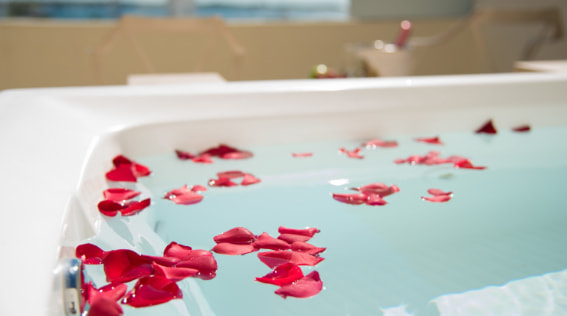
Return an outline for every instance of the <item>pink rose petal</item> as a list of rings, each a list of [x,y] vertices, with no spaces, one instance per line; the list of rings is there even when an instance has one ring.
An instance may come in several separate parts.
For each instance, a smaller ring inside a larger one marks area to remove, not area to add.
[[[393,185],[389,187],[386,184],[382,183],[373,183],[371,184],[365,185],[358,188],[353,188],[353,190],[356,190],[361,192],[364,194],[373,194],[378,195],[381,197],[385,197],[392,194],[400,191],[399,187]]]
[[[244,175],[242,180],[241,185],[247,186],[248,185],[255,184],[261,182],[261,180],[255,177],[251,174],[248,174],[248,173]]]
[[[452,194],[452,192],[446,192],[439,189],[433,188],[432,188],[427,191],[430,195],[437,196],[448,196]]]
[[[304,276],[302,271],[300,267],[292,263],[287,262],[280,265],[274,268],[272,272],[269,273],[262,277],[257,277],[256,281],[264,283],[282,286],[290,284],[300,279]]]
[[[222,242],[220,243],[219,243],[213,247],[212,251],[219,254],[228,255],[240,255],[247,254],[253,252],[257,250],[253,244],[238,244]]]
[[[258,258],[265,264],[271,268],[274,268],[281,264],[288,262],[293,263],[297,265],[302,265],[315,266],[320,262],[324,260],[324,258],[316,256],[311,255],[307,253],[300,252],[294,251],[269,251],[267,252],[262,252],[258,253]]]
[[[365,203],[368,205],[375,206],[382,206],[387,204],[387,203],[380,195],[376,194],[368,194],[366,195],[367,199]]]
[[[311,244],[304,242],[293,242],[291,245],[291,250],[299,252],[302,252],[307,253],[312,255],[316,255],[321,253],[325,251],[327,249],[325,248],[317,247]]]
[[[198,203],[202,201],[203,196],[197,193],[192,189],[190,189],[185,185],[181,187],[170,191],[165,194],[164,199],[168,199],[179,205],[189,205]]]
[[[304,277],[288,285],[283,286],[274,292],[281,296],[285,299],[289,296],[297,298],[304,298],[311,297],[319,293],[323,289],[323,284],[317,271],[313,271]]]
[[[313,153],[307,152],[303,153],[292,153],[292,157],[302,158],[311,157],[313,156]]]
[[[103,195],[106,200],[110,200],[114,202],[120,202],[124,201],[129,200],[140,195],[140,192],[124,188],[110,188],[104,191],[103,190]]]
[[[439,145],[443,145],[443,144],[440,140],[438,136],[434,137],[426,138],[416,138],[414,139],[418,142],[421,142],[430,144]]]
[[[221,177],[221,178],[209,180],[208,185],[214,187],[228,187],[237,186],[238,184],[234,182],[229,178],[227,178]]]
[[[243,227],[236,227],[214,237],[213,236],[213,240],[217,243],[223,243],[244,244],[250,244],[256,240],[256,236],[249,230]]]
[[[352,158],[361,159],[365,157],[359,154],[359,153],[361,150],[362,149],[358,148],[353,149],[355,150],[349,151],[343,148],[340,148],[339,151],[345,154],[350,158]]]
[[[474,132],[476,133],[495,134],[497,133],[497,131],[494,126],[492,120],[488,120],[487,122]]]
[[[397,147],[398,145],[399,144],[395,141],[384,141],[380,139],[373,139],[369,141],[368,141],[363,144],[363,146],[370,149],[373,148],[379,147],[388,148]]]
[[[305,242],[311,239],[313,237],[303,235],[293,234],[287,234],[283,233],[285,234],[280,234],[277,238],[290,244],[294,242]]]
[[[367,195],[359,193],[353,194],[333,193],[332,195],[333,199],[334,199],[340,202],[353,205],[358,205],[366,203],[367,199]]]
[[[317,233],[321,232],[318,228],[312,227],[311,227],[300,229],[290,228],[282,226],[278,226],[278,232],[281,234],[291,234],[307,236],[312,237]]]
[[[439,196],[426,197],[422,197],[422,199],[431,202],[435,202],[437,203],[442,202],[446,202],[450,200],[452,196],[448,195],[437,195]]]
[[[239,178],[245,176],[245,173],[239,170],[229,170],[231,171],[226,171],[217,173],[217,176],[220,178],[226,178],[230,179]]]
[[[105,253],[102,249],[95,245],[90,243],[85,243],[87,244],[82,244],[76,247],[75,252],[75,256],[79,259],[85,264],[102,264]]]
[[[251,152],[245,151],[240,151],[236,152],[232,152],[221,155],[220,158],[225,159],[245,159],[253,157],[253,155]]]
[[[474,166],[470,161],[465,159],[466,160],[461,160],[454,163],[454,167],[456,168],[467,169],[471,169],[482,170],[487,168],[483,166]]]
[[[204,186],[200,185],[196,185],[191,188],[191,191],[196,192],[202,192],[207,191],[207,188]]]
[[[133,289],[125,295],[126,296],[122,302],[127,305],[134,307],[144,307],[156,305],[164,303],[174,299],[179,299],[183,297],[182,293],[176,283],[162,276],[153,276],[149,277],[145,277],[138,280]]]
[[[263,249],[280,250],[285,250],[290,249],[290,245],[285,241],[280,239],[275,238],[264,232],[260,236],[259,235],[257,240],[253,242],[253,245],[257,248]]]

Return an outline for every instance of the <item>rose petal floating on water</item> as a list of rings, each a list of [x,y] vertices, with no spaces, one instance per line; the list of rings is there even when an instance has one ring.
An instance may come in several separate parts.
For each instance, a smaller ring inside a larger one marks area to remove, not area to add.
[[[97,206],[98,210],[103,214],[107,216],[112,217],[116,216],[119,210],[120,211],[123,207],[123,205],[119,203],[111,201],[112,200],[104,200],[100,202],[99,202]]]
[[[434,137],[426,138],[415,138],[415,141],[420,142],[437,145],[443,145],[443,144],[440,140],[438,136]]]
[[[191,268],[181,267],[174,267],[162,266],[158,264],[153,265],[155,271],[154,275],[164,277],[172,281],[176,282],[195,275],[198,274],[199,270]]]
[[[176,264],[176,267],[184,268],[191,268],[196,269],[200,272],[194,276],[196,277],[205,280],[211,279],[215,277],[218,266],[216,260],[213,255],[210,251],[197,249],[189,252],[189,258],[180,262]]]
[[[299,298],[305,298],[313,296],[319,293],[323,289],[323,284],[317,271],[314,271],[300,279],[288,285],[283,286],[274,292],[281,296],[285,299],[289,296]]]
[[[381,196],[379,197],[384,197],[400,191],[399,186],[398,188],[395,184],[389,187],[385,184],[383,183],[373,183],[371,184],[365,185],[357,188],[353,188],[353,190],[356,190],[361,192],[365,194],[373,194]]]
[[[202,192],[207,191],[207,188],[205,186],[199,185],[194,185],[191,189],[191,191],[196,192]]]
[[[175,152],[178,158],[182,160],[190,160],[196,157],[196,156],[186,151],[176,149]]]
[[[209,180],[208,185],[214,187],[228,187],[237,186],[238,184],[234,182],[229,178],[227,178],[221,177],[221,178]]]
[[[316,255],[321,253],[325,251],[327,249],[325,248],[317,247],[311,244],[304,242],[293,242],[291,245],[291,250],[301,252],[307,253],[312,255]]]
[[[495,134],[497,133],[497,131],[493,124],[492,120],[488,120],[487,122],[474,132],[476,133]]]
[[[219,254],[228,255],[240,255],[247,254],[253,252],[257,250],[253,244],[237,244],[233,243],[221,242],[213,247],[212,251]]]
[[[105,253],[101,248],[95,245],[90,243],[85,243],[87,244],[82,244],[76,247],[75,252],[75,256],[79,259],[85,264],[102,264]]]
[[[311,239],[313,237],[303,235],[293,234],[289,234],[283,233],[285,234],[280,234],[277,238],[290,244],[294,242],[305,242]]]
[[[183,297],[182,293],[176,283],[162,276],[152,276],[150,277],[144,277],[137,281],[132,290],[127,293],[123,301],[124,304],[134,307],[143,307],[161,304],[169,301],[173,299],[179,299]]]
[[[398,145],[399,144],[395,141],[384,141],[380,139],[373,139],[369,141],[368,141],[363,144],[364,147],[369,148],[374,148],[379,147],[388,148],[397,147]]]
[[[142,253],[142,258],[149,261],[150,262],[160,265],[160,266],[171,267],[175,266],[177,263],[181,261],[181,259],[174,257],[166,257],[143,255]]]
[[[380,195],[376,194],[366,194],[366,202],[364,202],[368,205],[375,206],[382,206],[387,204],[387,203]]]
[[[122,209],[120,211],[122,216],[131,216],[136,214],[140,212],[150,205],[151,203],[150,197],[141,201],[134,201],[126,203]]]
[[[452,192],[446,192],[439,189],[433,188],[427,190],[428,193],[434,196],[448,196],[452,194]]]
[[[88,316],[123,316],[123,310],[121,306],[115,301],[110,298],[103,295],[98,295],[91,301],[90,306],[88,313]]]
[[[257,240],[253,242],[253,245],[257,248],[263,249],[280,250],[285,250],[290,249],[290,245],[286,242],[283,240],[275,238],[264,232],[259,236],[258,236]]]
[[[212,160],[210,155],[206,154],[202,154],[192,159],[193,162],[198,163],[213,163],[213,160]]]
[[[256,237],[251,231],[246,228],[242,227],[235,227],[223,233],[213,237],[213,240],[217,243],[223,243],[244,244],[249,244],[255,241]]]
[[[431,202],[435,202],[437,203],[442,202],[446,202],[450,200],[452,196],[448,195],[437,195],[439,196],[426,197],[422,197],[422,199]]]
[[[125,294],[128,288],[126,284],[122,283],[113,283],[109,284],[97,289],[93,285],[91,281],[87,286],[87,290],[88,294],[87,295],[89,304],[92,304],[92,302],[96,297],[101,295],[105,296],[115,302],[121,299]]]
[[[130,165],[121,165],[107,172],[105,176],[109,180],[119,182],[137,182],[137,178],[134,172],[134,171]]]
[[[245,173],[239,170],[229,170],[231,171],[226,171],[217,173],[217,176],[220,178],[226,178],[230,179],[239,178],[245,176]]]
[[[237,151],[239,152],[234,152],[223,154],[225,155],[220,156],[220,158],[225,159],[245,159],[253,157],[253,155],[251,152],[245,151]]]
[[[111,283],[117,282],[124,283],[146,276],[153,274],[152,262],[136,253],[130,250],[124,249],[108,251],[103,259],[104,271],[106,275],[106,280]]]
[[[165,194],[164,199],[168,199],[179,205],[188,205],[195,204],[202,201],[203,196],[197,193],[193,189],[189,189],[187,185],[181,187],[170,191]]]
[[[324,260],[324,258],[316,256],[311,255],[307,253],[294,251],[269,251],[267,252],[261,252],[257,255],[260,260],[270,268],[274,268],[281,264],[288,262],[293,263],[297,265],[302,265],[315,266],[320,262]]]
[[[461,160],[454,163],[454,167],[456,168],[467,169],[471,169],[482,170],[487,168],[484,166],[474,166],[469,160],[465,159],[463,160]]]
[[[200,155],[206,154],[212,156],[218,157],[224,159],[244,159],[252,157],[254,155],[250,152],[241,150],[221,143],[218,147],[214,147],[206,150],[199,154]]]
[[[358,153],[362,150],[359,148],[355,148],[354,150],[350,151],[347,150],[343,148],[340,148],[339,151],[346,154],[349,158],[352,158],[361,159],[365,157],[361,155]]]
[[[515,127],[512,130],[516,132],[529,132],[531,129],[532,128],[528,125],[523,125]]]
[[[177,242],[171,242],[164,250],[164,256],[167,257],[172,257],[177,258],[181,260],[188,260],[192,258],[193,256],[191,255],[192,247],[176,243]]]
[[[149,168],[134,161],[133,161],[126,157],[122,155],[117,155],[113,160],[113,165],[117,168],[121,166],[130,166],[132,169],[136,177],[142,177],[147,176],[151,174],[151,172]]]
[[[253,174],[246,174],[244,175],[242,180],[241,185],[247,186],[248,185],[255,184],[261,182],[261,180],[252,175]]]
[[[309,152],[306,152],[302,153],[292,153],[292,157],[301,158],[312,157],[313,155],[314,154]]]
[[[280,265],[274,268],[272,272],[269,273],[262,277],[257,277],[256,281],[264,283],[282,286],[290,284],[304,277],[303,273],[300,267],[292,263],[287,262]]]
[[[103,195],[106,200],[110,200],[116,202],[121,202],[127,200],[129,200],[140,195],[140,192],[124,188],[110,188],[103,191]]]
[[[301,229],[290,228],[282,226],[278,226],[278,232],[281,234],[289,234],[302,235],[312,237],[317,233],[321,232],[318,228],[312,227]]]
[[[353,205],[358,205],[366,203],[367,199],[367,195],[366,194],[358,193],[349,194],[339,193],[333,193],[332,195],[333,199],[334,199],[340,202]]]

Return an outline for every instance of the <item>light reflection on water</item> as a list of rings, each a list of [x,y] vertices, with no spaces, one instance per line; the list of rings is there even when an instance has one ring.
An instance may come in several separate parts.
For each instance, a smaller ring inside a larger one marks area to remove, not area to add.
[[[174,153],[162,156],[130,157],[152,169],[152,177],[140,179],[142,185],[152,192],[152,207],[119,225],[110,221],[102,227],[108,231],[120,226],[120,232],[96,237],[105,247],[123,248],[124,240],[117,242],[116,237],[127,236],[133,247],[150,255],[159,255],[165,244],[174,241],[202,249],[213,248],[212,236],[236,226],[245,226],[258,235],[264,232],[277,236],[277,226],[321,228],[311,243],[328,249],[321,255],[327,259],[315,268],[320,274],[326,289],[315,297],[305,300],[283,299],[273,294],[274,288],[253,282],[253,278],[269,272],[254,254],[234,257],[216,255],[219,267],[217,279],[204,282],[192,280],[182,282],[186,296],[182,301],[191,315],[250,315],[250,311],[270,310],[270,315],[488,315],[556,315],[567,312],[566,244],[567,202],[562,199],[567,182],[567,147],[551,140],[567,139],[567,128],[545,128],[522,134],[503,132],[489,139],[472,133],[440,135],[446,145],[442,147],[413,142],[411,137],[398,137],[399,147],[363,151],[364,159],[351,159],[337,153],[340,147],[354,148],[364,140],[251,148],[255,158],[239,161],[219,161],[206,165],[176,160]],[[162,199],[163,193],[183,185],[206,184],[217,172],[236,169],[249,172],[262,179],[262,183],[248,187],[212,188],[203,193],[203,203],[182,207]],[[379,207],[345,205],[333,200],[330,195],[373,182],[398,185],[402,191],[385,198],[389,204]],[[430,150],[441,150],[441,156],[462,155],[471,159],[474,164],[488,166],[487,170],[456,170],[448,166],[414,166],[393,164],[393,160],[415,154],[423,155]],[[454,198],[446,203],[430,203],[420,200],[430,187],[454,192]],[[137,315],[172,312],[166,305],[129,311]],[[292,158],[289,153],[299,151],[315,152],[311,158]],[[346,179],[344,187],[329,180]],[[204,148],[182,148],[191,151],[199,151]]]

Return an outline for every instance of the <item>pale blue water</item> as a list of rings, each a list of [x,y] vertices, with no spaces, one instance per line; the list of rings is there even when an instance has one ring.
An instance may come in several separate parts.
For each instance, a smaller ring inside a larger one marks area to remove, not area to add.
[[[383,309],[405,305],[408,312],[417,315],[439,315],[439,310],[431,300],[452,293],[461,293],[539,276],[567,269],[567,203],[564,197],[567,186],[567,127],[534,128],[530,133],[516,133],[502,130],[495,137],[470,133],[440,134],[444,147],[419,143],[407,136],[396,137],[399,147],[363,150],[364,159],[351,159],[337,152],[339,148],[353,149],[365,140],[347,140],[332,142],[253,147],[234,146],[252,151],[255,157],[245,160],[215,160],[214,164],[199,164],[178,160],[172,150],[171,154],[131,158],[151,168],[152,176],[140,179],[141,185],[152,194],[152,205],[137,217],[126,219],[114,218],[105,222],[102,233],[114,230],[134,248],[141,252],[161,251],[150,239],[160,237],[164,244],[174,241],[201,249],[210,249],[215,245],[211,237],[237,226],[246,227],[258,235],[265,231],[275,237],[279,225],[296,228],[317,227],[322,231],[309,242],[328,249],[320,256],[327,258],[314,268],[304,268],[305,274],[312,269],[319,271],[325,287],[321,293],[309,299],[283,299],[273,293],[278,287],[254,282],[254,278],[268,273],[269,269],[258,260],[255,253],[242,256],[215,255],[219,265],[218,275],[214,280],[182,282],[187,307],[192,315],[206,314],[188,288],[197,284],[213,315],[380,315]],[[251,173],[261,179],[261,183],[245,187],[209,188],[200,204],[182,206],[160,198],[165,192],[183,185],[206,184],[217,172],[236,169]],[[333,200],[331,194],[374,182],[399,185],[401,191],[385,198],[389,202],[386,206],[347,205]],[[436,149],[442,156],[459,155],[467,157],[476,165],[487,166],[487,170],[458,170],[449,165],[427,166],[395,165],[394,160],[416,154],[422,155]],[[432,203],[420,200],[430,187],[454,192],[453,199],[446,203]],[[159,306],[137,310],[126,308],[126,315],[150,315],[168,308]],[[498,307],[498,302],[477,302],[480,316]],[[517,298],[519,302],[538,294],[525,287]],[[101,235],[96,238],[108,250],[114,240]],[[311,158],[292,158],[291,152],[314,152]],[[157,235],[141,233],[140,224],[156,231]],[[328,182],[337,179],[348,179],[348,184],[336,186]],[[535,311],[524,315],[544,315],[534,304]],[[181,148],[195,153],[205,148]],[[567,313],[565,306],[557,303],[560,311]]]

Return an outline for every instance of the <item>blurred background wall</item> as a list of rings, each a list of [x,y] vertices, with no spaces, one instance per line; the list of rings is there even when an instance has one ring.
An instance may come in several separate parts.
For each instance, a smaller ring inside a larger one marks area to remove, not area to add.
[[[234,37],[246,49],[239,70],[234,69],[233,60],[226,43],[220,43],[210,55],[203,71],[218,72],[228,80],[260,80],[308,78],[311,70],[316,64],[325,64],[340,72],[344,70],[346,61],[345,44],[361,42],[370,42],[375,40],[394,41],[400,29],[400,21],[405,17],[394,7],[390,13],[371,8],[378,1],[354,0],[350,3],[353,17],[323,21],[299,20],[251,20],[227,21],[227,27]],[[93,51],[116,25],[117,20],[72,19],[0,18],[0,89],[61,86],[112,85],[125,84],[127,75],[146,72],[143,64],[135,55],[129,42],[119,35],[101,59],[100,79],[96,78],[93,62]],[[432,75],[501,72],[513,71],[513,63],[520,58],[522,48],[527,40],[540,32],[538,25],[495,25],[482,27],[483,42],[489,50],[489,57],[479,54],[479,44],[468,26],[437,45],[415,48],[414,53],[416,62],[415,75]],[[140,45],[159,73],[184,73],[193,71],[193,60],[202,52],[205,39],[181,33],[151,31],[136,35]],[[426,37],[438,35],[452,28],[475,10],[469,0],[462,0],[459,5],[445,14],[417,16],[407,13],[412,22],[412,37]],[[564,37],[560,40],[542,47],[537,54],[537,59],[567,59],[567,41]],[[529,7],[535,4],[528,1],[486,0],[477,2],[475,6],[496,7]],[[567,15],[567,1],[540,0],[537,6],[559,6],[564,22]],[[435,0],[442,9],[446,0]],[[485,58],[495,60],[495,64],[489,65]],[[184,10],[195,10],[185,5]],[[375,17],[367,12],[376,12]]]

